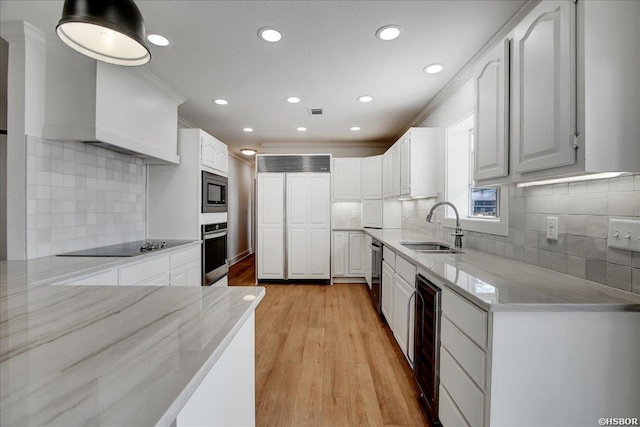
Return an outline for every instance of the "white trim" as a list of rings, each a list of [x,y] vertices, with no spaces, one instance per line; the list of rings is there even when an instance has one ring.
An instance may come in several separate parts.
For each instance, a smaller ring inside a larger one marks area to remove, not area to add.
[[[229,266],[231,266],[239,262],[248,257],[254,253],[251,247],[241,253],[229,259],[228,262]]]

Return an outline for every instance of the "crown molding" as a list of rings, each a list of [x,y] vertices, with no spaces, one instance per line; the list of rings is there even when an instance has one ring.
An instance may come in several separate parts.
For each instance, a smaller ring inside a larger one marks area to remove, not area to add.
[[[259,145],[266,147],[289,147],[293,146],[300,147],[316,147],[320,146],[325,147],[372,147],[376,148],[389,146],[389,142],[379,141],[374,142],[360,141],[339,141],[317,142],[289,142],[286,141],[282,142],[264,142]]]
[[[12,42],[25,41],[31,42],[42,48],[45,48],[46,44],[45,34],[27,22],[21,21],[8,21],[1,24],[0,29],[0,36],[10,43]]]

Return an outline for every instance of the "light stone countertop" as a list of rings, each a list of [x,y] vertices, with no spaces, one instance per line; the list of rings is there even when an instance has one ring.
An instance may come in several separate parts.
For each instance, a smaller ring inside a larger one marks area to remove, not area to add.
[[[193,287],[81,286],[31,285],[114,266],[132,258],[82,258],[49,257],[30,261],[2,261],[0,268],[0,426],[69,426],[80,425],[103,426],[170,426],[180,410],[265,295],[264,287]]]
[[[415,252],[402,246],[400,242],[438,242],[438,239],[419,233],[400,229],[364,229],[368,234],[381,241],[399,255],[414,263],[439,279],[449,288],[484,310],[493,311],[640,311],[640,295],[621,290],[576,277],[476,250],[463,247],[461,254],[436,253],[432,254]]]
[[[364,229],[363,227],[353,226],[338,226],[332,228],[332,231],[364,231]]]

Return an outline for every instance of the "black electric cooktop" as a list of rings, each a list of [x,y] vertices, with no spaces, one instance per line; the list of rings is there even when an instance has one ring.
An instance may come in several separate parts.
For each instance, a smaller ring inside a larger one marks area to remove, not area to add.
[[[188,240],[146,240],[101,247],[66,253],[57,255],[58,256],[81,257],[131,257],[148,253],[160,251],[164,249],[180,246],[192,242]]]

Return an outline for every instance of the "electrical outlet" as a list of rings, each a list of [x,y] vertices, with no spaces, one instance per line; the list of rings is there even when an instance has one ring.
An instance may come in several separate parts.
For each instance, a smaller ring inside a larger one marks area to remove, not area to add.
[[[546,239],[551,240],[558,240],[558,217],[547,217],[546,220]]]
[[[609,247],[627,250],[631,251],[640,252],[640,221],[622,220],[611,219],[609,222],[609,227],[607,243]]]

